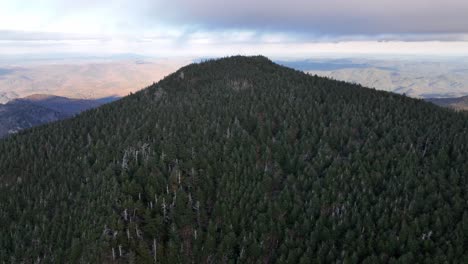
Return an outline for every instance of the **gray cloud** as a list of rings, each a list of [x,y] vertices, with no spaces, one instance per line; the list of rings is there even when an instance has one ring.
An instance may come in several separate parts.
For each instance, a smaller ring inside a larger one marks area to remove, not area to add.
[[[468,33],[468,1],[464,0],[334,0],[295,0],[283,1],[261,0],[240,0],[234,1],[202,0],[194,1],[172,0],[164,3],[158,1],[150,3],[146,0],[146,6],[152,6],[148,10],[147,15],[152,18],[180,24],[198,26],[206,28],[234,28],[247,29],[295,31],[306,33],[339,35],[370,34],[431,34]]]
[[[417,41],[422,40],[465,40],[468,32],[468,0],[233,0],[229,1],[213,0],[106,0],[99,1],[91,0],[70,1],[65,0],[44,0],[39,4],[22,3],[18,10],[28,10],[41,16],[48,22],[63,21],[71,17],[83,17],[84,21],[90,16],[100,21],[96,26],[104,30],[108,29],[139,33],[167,26],[184,31],[185,36],[198,32],[217,32],[229,30],[250,30],[263,34],[280,32],[290,34],[294,38],[321,40],[360,39]],[[0,35],[12,36],[0,31]],[[53,39],[58,36],[48,36]]]
[[[181,52],[185,54],[200,53],[209,53],[216,49],[217,55],[226,52],[264,52],[266,47],[270,47],[271,53],[288,50],[285,45],[298,47],[305,53],[318,47],[331,52],[340,51],[342,46],[333,47],[335,43],[356,41],[385,42],[406,42],[407,51],[419,52],[424,43],[412,46],[411,42],[432,41],[445,43],[432,44],[448,53],[467,53],[468,31],[468,0],[239,0],[235,1],[209,0],[82,0],[78,1],[58,0],[45,0],[35,3],[29,1],[15,0],[9,9],[5,8],[0,9],[0,54],[39,52],[151,52],[164,53]],[[400,51],[400,46],[378,43],[382,48],[375,48],[372,52],[386,51],[387,47],[395,51]],[[354,52],[360,44],[345,44]],[[443,51],[432,47],[427,53],[436,54]],[[320,45],[329,42],[330,46]]]

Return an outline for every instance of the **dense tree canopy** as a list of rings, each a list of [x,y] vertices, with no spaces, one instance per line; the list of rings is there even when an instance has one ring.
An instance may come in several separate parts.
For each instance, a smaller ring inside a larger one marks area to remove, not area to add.
[[[468,262],[468,116],[438,107],[420,100],[309,75],[276,65],[264,57],[243,57],[237,56],[187,66],[148,88],[118,101],[84,113],[72,119],[32,129],[0,141],[0,262],[5,263],[156,263],[437,263]]]

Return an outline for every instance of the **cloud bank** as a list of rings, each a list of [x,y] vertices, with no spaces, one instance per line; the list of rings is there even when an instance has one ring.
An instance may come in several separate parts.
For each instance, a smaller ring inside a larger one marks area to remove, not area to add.
[[[0,54],[40,52],[142,52],[150,54],[186,54],[207,52],[219,54],[248,53],[291,53],[295,48],[298,53],[328,52],[354,53],[358,52],[389,53],[468,54],[468,0],[327,0],[294,0],[282,1],[260,0],[253,1],[243,0],[232,1],[204,0],[191,1],[183,0],[123,0],[105,1],[84,0],[78,1],[56,0],[0,0]]]
[[[147,14],[150,18],[154,14],[174,23],[193,24],[214,28],[253,28],[267,30],[299,31],[306,33],[342,35],[398,34],[468,33],[468,1],[462,0],[353,0],[296,0],[282,1],[260,0],[253,1],[247,0],[228,1],[206,0],[193,1],[173,0],[166,3],[155,2]]]

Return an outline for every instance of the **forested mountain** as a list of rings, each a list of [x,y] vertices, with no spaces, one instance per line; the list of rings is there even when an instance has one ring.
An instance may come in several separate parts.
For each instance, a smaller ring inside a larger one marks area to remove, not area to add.
[[[0,262],[9,263],[318,263],[468,263],[468,116],[420,100],[310,75],[277,65],[263,57],[242,57],[238,56],[186,66],[148,88],[115,102],[84,113],[74,118],[21,132],[0,142]]]
[[[38,94],[22,98],[13,100],[5,104],[0,104],[0,138],[9,134],[16,133],[21,130],[67,118],[69,118],[83,111],[100,106],[100,105],[117,100],[119,97],[110,97],[98,99],[72,99],[63,97],[48,95],[42,95]]]

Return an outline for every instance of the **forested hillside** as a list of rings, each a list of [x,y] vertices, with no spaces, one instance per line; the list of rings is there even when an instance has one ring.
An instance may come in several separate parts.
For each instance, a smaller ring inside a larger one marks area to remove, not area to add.
[[[0,138],[4,137],[10,134],[16,133],[23,129],[32,127],[66,118],[64,114],[46,107],[41,106],[25,102],[15,100],[6,104],[0,104]]]
[[[5,104],[0,104],[0,138],[15,133],[24,129],[29,128],[64,119],[69,118],[88,109],[95,108],[103,104],[117,100],[119,97],[111,97],[96,99],[72,99],[63,97],[48,95],[33,95],[27,97],[13,100]]]
[[[0,141],[0,263],[312,263],[468,263],[468,115],[441,108],[420,100],[309,75],[277,65],[263,57],[243,57],[239,56],[189,65],[142,91],[71,119],[29,130]]]

